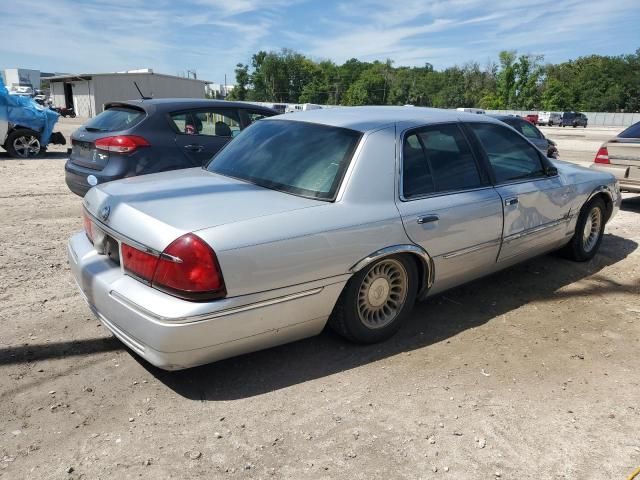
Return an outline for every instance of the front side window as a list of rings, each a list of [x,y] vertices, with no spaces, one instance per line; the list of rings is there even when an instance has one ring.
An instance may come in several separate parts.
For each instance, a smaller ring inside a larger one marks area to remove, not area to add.
[[[215,156],[206,167],[209,171],[247,181],[258,185],[292,194],[323,200],[333,200],[349,163],[361,136],[360,132],[348,129],[288,120],[266,120],[257,122],[246,129]]]
[[[531,145],[521,137],[507,128],[496,124],[484,123],[469,123],[468,125],[478,138],[486,153],[496,178],[497,183],[533,178],[544,176],[544,171],[541,159],[536,148]]]
[[[480,187],[482,183],[478,169],[470,148],[464,136],[458,126],[454,124],[446,124],[423,128],[412,132],[406,136],[403,145],[403,197],[407,199],[433,193],[468,189]]]

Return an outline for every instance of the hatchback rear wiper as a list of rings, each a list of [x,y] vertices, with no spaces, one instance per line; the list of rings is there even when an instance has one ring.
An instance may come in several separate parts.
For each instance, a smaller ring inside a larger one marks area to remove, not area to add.
[[[102,132],[107,130],[95,127],[85,127],[85,131],[86,130],[90,132]]]

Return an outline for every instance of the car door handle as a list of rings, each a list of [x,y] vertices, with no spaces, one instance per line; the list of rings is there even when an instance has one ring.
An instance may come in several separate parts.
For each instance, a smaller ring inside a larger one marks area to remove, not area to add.
[[[186,145],[184,148],[190,151],[196,152],[200,152],[204,149],[203,145],[195,144],[188,144],[190,145]]]
[[[511,198],[505,199],[504,204],[505,202],[505,206],[510,206],[518,204],[519,201],[517,197],[515,197]]]
[[[435,214],[426,214],[428,215],[423,215],[418,217],[417,219],[417,223],[420,224],[435,222],[439,220],[439,216]]]

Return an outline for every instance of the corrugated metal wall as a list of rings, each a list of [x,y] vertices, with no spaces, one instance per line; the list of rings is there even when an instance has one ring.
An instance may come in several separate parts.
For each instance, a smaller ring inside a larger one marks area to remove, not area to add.
[[[619,113],[597,112],[582,112],[588,117],[588,125],[593,126],[620,126],[625,127],[640,121],[640,113]],[[487,110],[486,113],[493,114],[517,115],[522,116],[529,114],[538,114],[538,111],[510,110]]]

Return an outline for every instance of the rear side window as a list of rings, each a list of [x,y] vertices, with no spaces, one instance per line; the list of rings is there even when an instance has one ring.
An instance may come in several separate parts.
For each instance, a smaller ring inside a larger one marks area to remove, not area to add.
[[[245,113],[247,122],[247,126],[251,124],[256,121],[266,118],[273,115],[271,115],[263,111],[262,111],[245,110]]]
[[[225,137],[234,137],[240,130],[240,125],[237,112],[227,109],[214,109],[210,110],[202,110],[187,112],[177,112],[170,115],[171,120],[178,132],[182,134],[193,135],[199,135]]]
[[[530,123],[525,121],[518,121],[519,127],[518,129],[525,137],[533,139],[538,139],[542,138],[540,131],[534,126]]]
[[[478,138],[486,153],[496,178],[497,183],[540,177],[544,175],[544,171],[541,159],[536,148],[510,129],[495,124],[483,123],[469,123],[468,125]]]
[[[409,133],[405,138],[403,145],[403,197],[408,199],[432,193],[478,188],[482,183],[478,169],[470,148],[464,136],[457,125],[448,124],[424,128]]]
[[[620,138],[635,138],[640,139],[640,122],[634,124],[626,129],[617,136]]]
[[[106,110],[95,117],[85,124],[85,128],[91,131],[98,131],[109,132],[130,129],[145,118],[145,113],[137,109],[122,107],[113,107]]]

